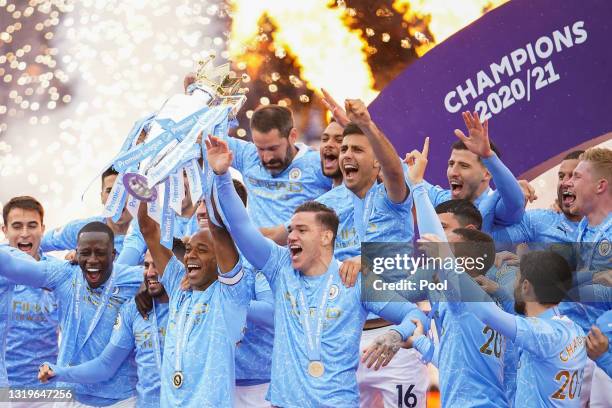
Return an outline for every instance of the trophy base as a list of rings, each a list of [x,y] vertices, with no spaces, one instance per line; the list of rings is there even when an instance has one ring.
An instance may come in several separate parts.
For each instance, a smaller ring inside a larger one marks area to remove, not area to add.
[[[135,173],[126,173],[123,177],[123,183],[127,192],[137,199],[141,201],[148,202],[154,202],[157,198],[157,191],[156,187],[150,188],[148,187],[147,178],[141,174]]]

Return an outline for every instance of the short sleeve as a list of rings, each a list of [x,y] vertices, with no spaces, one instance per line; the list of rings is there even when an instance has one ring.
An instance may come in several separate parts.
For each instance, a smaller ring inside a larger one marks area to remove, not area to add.
[[[248,142],[234,137],[228,137],[226,140],[230,149],[233,153],[234,156],[232,164],[232,167],[236,168],[239,172],[243,173],[245,168],[248,163],[250,158],[256,153],[256,149],[253,143]]]
[[[132,328],[133,327],[135,306],[133,300],[128,301],[121,308],[117,316],[112,332],[110,342],[114,345],[122,348],[129,349],[133,348],[135,340]]]
[[[180,285],[181,281],[185,274],[185,268],[183,264],[174,256],[172,256],[165,268],[163,275],[160,281],[164,287],[166,291],[171,297],[175,295],[178,290],[180,290]]]
[[[231,302],[237,305],[244,306],[248,305],[252,297],[254,281],[254,277],[248,268],[244,268],[240,259],[232,270],[226,273],[221,273],[218,268],[218,280],[222,285],[221,289],[225,297]]]
[[[543,358],[548,358],[558,354],[561,347],[570,341],[569,331],[563,329],[562,323],[556,324],[552,321],[534,317],[529,317],[515,316],[517,329],[515,342],[518,347],[526,350],[536,356]]]
[[[72,250],[76,248],[77,242],[77,238],[76,236],[78,232],[80,224],[82,224],[82,221],[72,221],[61,227],[56,228],[44,234],[41,243],[41,250],[44,252],[58,250]]]

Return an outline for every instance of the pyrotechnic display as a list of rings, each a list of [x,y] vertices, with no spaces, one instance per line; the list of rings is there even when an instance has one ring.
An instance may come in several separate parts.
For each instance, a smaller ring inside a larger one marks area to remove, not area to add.
[[[612,303],[612,47],[612,3],[602,0],[563,2],[552,0],[79,0],[0,0],[0,207],[3,211],[0,251],[0,407],[335,407],[608,407],[612,398]]]

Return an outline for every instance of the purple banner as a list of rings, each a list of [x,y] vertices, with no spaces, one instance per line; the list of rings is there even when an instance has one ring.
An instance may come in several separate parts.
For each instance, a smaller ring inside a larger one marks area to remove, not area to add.
[[[559,156],[578,146],[587,147],[611,138],[612,126],[612,2],[607,0],[564,1],[552,0],[514,0],[492,11],[446,40],[413,64],[386,87],[369,108],[373,118],[394,144],[401,156],[415,148],[420,149],[426,136],[432,138],[427,176],[430,182],[447,187],[446,170],[451,144],[458,139],[452,131],[457,128],[466,130],[460,114],[464,110],[477,111],[481,117],[489,118],[489,136],[501,150],[502,159],[517,176],[531,178],[558,163]]]

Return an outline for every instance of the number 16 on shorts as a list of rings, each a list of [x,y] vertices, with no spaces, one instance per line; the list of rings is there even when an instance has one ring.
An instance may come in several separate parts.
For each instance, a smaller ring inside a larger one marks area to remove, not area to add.
[[[402,384],[397,384],[396,386],[398,399],[397,400],[398,404],[397,405],[398,408],[412,408],[416,407],[418,402],[417,395],[412,392],[415,385],[413,384],[406,385]]]

